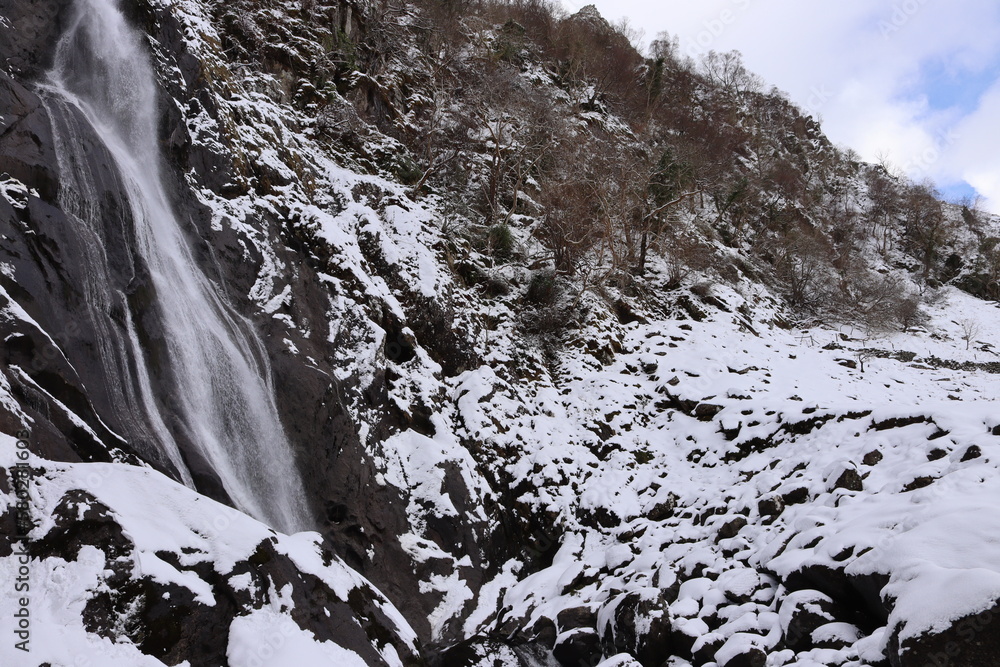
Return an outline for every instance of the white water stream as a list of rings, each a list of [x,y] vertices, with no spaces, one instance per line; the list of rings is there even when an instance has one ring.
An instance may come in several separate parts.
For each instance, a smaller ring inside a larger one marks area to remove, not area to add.
[[[196,263],[188,240],[170,203],[161,174],[161,157],[157,141],[157,95],[149,54],[141,35],[129,26],[113,0],[76,0],[76,16],[57,46],[54,66],[41,90],[53,122],[63,179],[60,200],[64,208],[91,230],[83,236],[92,239],[81,260],[106,258],[98,206],[93,205],[101,175],[88,173],[87,137],[73,118],[82,115],[113,158],[134,226],[127,232],[131,249],[148,267],[161,322],[166,358],[156,362],[167,365],[175,396],[170,402],[154,395],[150,379],[153,374],[148,350],[141,350],[131,316],[125,314],[132,366],[137,393],[125,401],[131,410],[141,410],[161,449],[190,485],[191,481],[172,431],[182,430],[211,466],[238,507],[278,529],[288,531],[309,527],[307,505],[291,447],[278,417],[266,354],[250,323],[234,313]],[[86,293],[92,298],[91,308],[111,308],[100,300],[123,300],[119,292],[108,298],[107,272],[96,269]],[[113,377],[111,381],[132,384]]]

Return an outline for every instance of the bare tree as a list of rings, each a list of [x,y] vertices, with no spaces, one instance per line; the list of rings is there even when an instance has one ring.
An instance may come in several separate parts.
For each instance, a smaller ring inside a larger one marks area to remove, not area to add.
[[[940,249],[952,241],[954,229],[944,214],[941,202],[936,191],[930,185],[914,185],[909,189],[904,205],[904,223],[907,249],[914,253],[921,262],[923,269],[922,277],[926,283],[938,258]]]
[[[763,88],[763,81],[759,76],[747,70],[742,61],[742,54],[738,51],[732,51],[720,53],[713,50],[706,55],[702,64],[703,73],[710,82],[718,86],[729,95],[736,97],[741,97],[748,94],[761,92]]]
[[[966,343],[966,350],[969,350],[973,341],[980,335],[981,329],[981,324],[976,320],[968,318],[957,321],[962,333],[961,337]]]
[[[774,261],[778,276],[786,285],[789,302],[794,306],[801,308],[814,309],[823,304],[829,303],[831,289],[830,280],[829,259],[831,252],[828,240],[817,231],[806,228],[798,228],[775,240],[772,247]]]
[[[884,255],[889,252],[893,235],[893,219],[901,213],[902,205],[899,187],[888,174],[884,168],[876,168],[867,171],[866,178],[868,190],[869,204],[866,214],[871,226],[871,236],[876,239],[878,251]]]

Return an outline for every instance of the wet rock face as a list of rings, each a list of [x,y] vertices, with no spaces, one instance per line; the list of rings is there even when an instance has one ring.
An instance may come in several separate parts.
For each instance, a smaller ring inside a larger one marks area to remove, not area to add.
[[[0,0],[0,16],[5,17],[10,25],[6,27],[0,22],[0,63],[5,62],[10,70],[25,79],[34,79],[46,70],[51,63],[52,48],[65,27],[65,23],[68,19],[66,11],[72,0]]]
[[[269,356],[279,415],[294,449],[318,529],[328,537],[337,555],[386,593],[424,638],[430,635],[429,617],[440,601],[420,590],[422,580],[447,574],[432,563],[418,564],[402,549],[399,537],[410,530],[406,499],[394,488],[379,481],[380,443],[395,433],[409,429],[433,437],[432,409],[417,405],[407,414],[388,396],[392,376],[380,368],[367,386],[337,363],[340,341],[328,339],[332,293],[321,276],[333,271],[323,252],[297,233],[295,212],[267,205],[240,222],[254,229],[250,234],[213,219],[213,213],[192,191],[193,185],[225,198],[245,195],[271,177],[257,172],[257,163],[235,167],[242,147],[194,140],[185,124],[200,112],[217,121],[226,113],[220,91],[213,88],[205,69],[212,67],[189,52],[183,26],[171,12],[139,0],[126,9],[131,19],[154,39],[154,62],[160,63],[160,143],[164,150],[177,211],[192,222],[195,251],[205,269],[223,285],[232,307],[253,322]],[[371,267],[400,298],[408,318],[405,322],[379,302],[361,304],[349,320],[368,318],[387,332],[383,353],[388,363],[405,364],[414,357],[417,343],[451,376],[470,366],[469,344],[452,329],[452,314],[436,301],[418,295],[393,265],[371,250]],[[465,524],[442,517],[427,516],[427,536],[447,552],[471,557],[473,565],[463,576],[473,588],[486,578],[483,554],[495,549],[490,534],[475,534]],[[270,262],[275,284],[287,286],[287,298],[278,318],[263,313],[248,297]],[[443,489],[464,515],[475,511],[459,472],[447,471]],[[443,630],[441,643],[461,637],[461,622]],[[355,405],[348,405],[351,396],[359,396],[369,418],[362,424]],[[367,443],[358,436],[361,429],[368,430]],[[386,197],[391,193],[375,193],[372,198]],[[350,5],[333,3],[343,11]]]
[[[49,117],[35,92],[0,72],[0,107],[5,110],[0,128],[0,178],[10,175],[36,191],[39,196],[26,196],[16,207],[0,199],[0,260],[14,270],[0,276],[0,284],[46,331],[13,320],[2,323],[9,344],[0,351],[8,377],[28,408],[41,416],[39,423],[49,434],[41,440],[42,453],[58,460],[107,461],[113,449],[130,448],[110,431],[125,426],[103,390],[108,384],[96,353],[102,338],[85,312],[83,290],[89,274],[80,250],[86,246],[76,226],[56,204],[59,188],[59,171]],[[90,427],[82,430],[65,411],[70,409]],[[16,374],[10,371],[12,365],[21,369]],[[52,398],[67,406],[60,409]]]
[[[3,349],[7,369],[17,365],[19,372],[8,371],[10,381],[21,392],[27,405],[42,416],[40,423],[55,436],[42,439],[41,453],[66,461],[136,460],[137,456],[177,479],[179,475],[161,454],[135,400],[138,390],[126,321],[131,316],[145,353],[154,360],[162,354],[159,313],[151,306],[154,299],[146,269],[132,249],[134,245],[131,216],[114,163],[73,109],[56,108],[59,128],[78,130],[87,151],[87,164],[74,164],[74,168],[88,171],[94,187],[92,205],[101,224],[93,229],[75,219],[60,203],[60,192],[69,176],[61,173],[51,116],[35,89],[0,73],[0,105],[8,111],[4,115],[5,132],[0,132],[0,176],[15,178],[31,191],[16,208],[5,200],[0,210],[0,260],[12,270],[0,276],[0,284],[42,329],[13,321],[2,324],[19,343]],[[191,461],[206,494],[225,500],[216,476],[207,466]],[[169,402],[168,371],[154,366],[152,385]],[[93,308],[98,293],[106,307]]]
[[[177,480],[181,476],[160,453],[140,412],[114,392],[118,385],[135,381],[127,354],[110,363],[101,348],[127,349],[126,315],[135,322],[141,345],[151,362],[154,394],[169,405],[172,400],[170,370],[165,364],[160,319],[146,268],[131,249],[131,221],[112,158],[94,141],[87,168],[94,174],[104,227],[99,233],[105,267],[97,271],[84,249],[94,245],[59,205],[60,189],[65,180],[55,150],[52,121],[32,84],[51,63],[51,49],[63,29],[70,0],[0,1],[0,14],[14,25],[0,34],[19,33],[15,41],[0,40],[0,51],[14,76],[0,71],[0,179],[6,173],[37,193],[25,197],[24,207],[16,209],[0,196],[0,261],[13,267],[13,276],[0,273],[0,283],[45,331],[0,321],[0,334],[13,343],[0,348],[0,361],[27,414],[35,418],[41,454],[56,461],[145,460]],[[178,217],[189,221],[192,250],[207,273],[222,286],[231,307],[257,327],[269,357],[280,417],[294,448],[318,528],[329,537],[337,555],[391,596],[422,635],[430,635],[426,619],[439,602],[421,592],[411,557],[400,547],[399,536],[409,530],[405,501],[396,489],[377,482],[372,446],[363,446],[343,396],[362,393],[372,412],[390,404],[384,372],[363,389],[354,376],[335,380],[340,369],[332,363],[336,349],[326,336],[331,296],[301,249],[286,243],[292,222],[283,211],[264,211],[239,221],[253,230],[253,236],[218,222],[192,189],[192,182],[226,198],[244,193],[234,170],[233,152],[240,147],[193,142],[186,128],[187,118],[202,111],[217,118],[219,105],[205,75],[205,64],[188,52],[181,23],[170,11],[141,1],[122,3],[128,18],[154,38],[154,62],[160,65],[160,143],[167,163],[164,172]],[[287,317],[315,334],[309,337],[262,313],[248,296],[259,277],[267,255],[277,261],[276,280],[289,285]],[[442,363],[460,369],[464,359],[441,309],[417,303],[428,314],[425,322],[394,322],[396,330],[411,324],[418,335],[435,344]],[[229,500],[217,475],[180,433],[175,433],[198,491],[223,502]],[[414,426],[412,417],[390,409],[368,427],[373,446],[393,433]],[[84,285],[95,283],[114,296],[111,312],[88,313]],[[437,536],[450,548],[472,553],[471,536],[443,521]],[[66,406],[88,426],[81,429],[55,401]],[[459,503],[464,492],[459,481],[447,489]],[[0,410],[0,422],[16,424],[16,418]],[[27,378],[8,371],[13,365],[23,369]]]
[[[0,70],[0,109],[4,110],[0,118],[0,173],[6,173],[39,192],[48,201],[54,200],[58,192],[58,170],[50,122],[35,92]]]

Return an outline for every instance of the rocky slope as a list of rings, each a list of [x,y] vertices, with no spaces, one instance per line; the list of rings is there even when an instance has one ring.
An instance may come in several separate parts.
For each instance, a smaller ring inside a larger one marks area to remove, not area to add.
[[[108,340],[126,350],[127,320],[136,320],[149,356],[162,336],[145,267],[135,259],[110,157],[95,148],[89,169],[109,174],[99,197],[108,221],[101,244],[108,292],[121,295],[122,311],[94,315],[80,305],[94,268],[61,189],[65,178],[39,87],[75,6],[63,0],[0,3],[0,286],[2,495],[8,509],[0,560],[4,591],[16,590],[21,544],[31,553],[31,664],[166,664],[715,665],[983,665],[1000,653],[995,618],[1000,567],[991,510],[997,499],[994,334],[1000,313],[947,281],[988,297],[994,222],[957,207],[942,215],[951,232],[930,251],[903,201],[873,213],[887,178],[831,148],[814,123],[777,98],[746,97],[677,70],[666,87],[695,111],[662,123],[723,130],[673,148],[690,151],[691,180],[666,165],[640,194],[620,185],[585,191],[602,206],[582,210],[568,164],[594,175],[624,165],[585,162],[587,146],[621,150],[647,142],[623,99],[583,55],[579,79],[549,64],[521,22],[427,5],[129,0],[121,8],[147,38],[159,88],[160,141],[172,198],[198,259],[235,311],[250,319],[267,348],[278,407],[311,503],[311,531],[285,537],[233,509],[216,472],[185,450],[194,490],[144,436],[152,428],[118,398],[134,379],[134,361],[108,367]],[[559,224],[592,218],[611,228],[645,203],[655,209],[688,192],[668,231],[646,225],[638,268],[638,241]],[[597,40],[631,67],[643,61],[586,9],[554,27]],[[168,367],[149,379],[165,404],[173,400]],[[13,637],[17,600],[5,596],[0,628]],[[543,139],[521,130],[537,117],[556,118]],[[20,665],[25,656],[9,641],[0,654]],[[694,159],[713,151],[733,158],[718,164]]]

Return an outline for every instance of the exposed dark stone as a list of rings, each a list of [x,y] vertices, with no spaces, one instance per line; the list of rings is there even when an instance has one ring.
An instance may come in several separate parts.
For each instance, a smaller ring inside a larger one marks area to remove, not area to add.
[[[735,440],[739,435],[743,427],[743,423],[739,422],[736,426],[728,429],[720,424],[719,432],[721,433],[726,440],[730,442]]]
[[[938,429],[932,435],[927,438],[931,441],[945,437],[951,433],[940,428],[936,428]]]
[[[0,62],[4,62],[17,75],[26,79],[34,79],[50,66],[55,44],[59,36],[65,28],[68,18],[66,10],[72,0],[0,0],[0,14],[10,22],[10,28],[3,30],[3,38],[0,42]]]
[[[767,656],[761,648],[751,647],[744,652],[737,655],[720,665],[720,667],[764,667],[767,661]]]
[[[704,303],[712,306],[724,312],[732,312],[725,302],[719,298],[711,294],[699,294],[699,299]]]
[[[818,415],[812,418],[792,423],[787,423],[782,426],[783,431],[796,435],[807,435],[816,429],[821,427],[829,421],[833,419],[835,415],[829,414],[824,415]]]
[[[676,304],[692,319],[697,322],[702,322],[707,318],[707,314],[702,309],[696,305],[688,295],[682,295],[677,298]]]
[[[578,508],[576,513],[577,517],[584,525],[596,528],[614,528],[620,526],[622,521],[620,517],[605,507],[598,507],[596,508]]]
[[[785,505],[788,506],[804,503],[809,499],[809,489],[804,487],[800,487],[782,494],[781,497]]]
[[[57,557],[67,561],[75,561],[82,546],[93,546],[101,550],[109,562],[130,556],[134,548],[132,541],[126,536],[114,518],[112,511],[88,492],[81,490],[69,490],[57,505],[52,514],[53,525],[42,538],[30,542],[31,553],[35,558],[42,559]]]
[[[887,419],[881,422],[876,422],[872,424],[871,428],[878,431],[900,428],[912,425],[932,422],[932,420],[924,416],[914,416],[912,417],[904,417]]]
[[[657,504],[647,512],[646,516],[650,521],[659,522],[671,518],[674,514],[677,505],[678,497],[670,492],[667,499]]]
[[[592,629],[596,628],[596,612],[589,607],[580,606],[562,610],[557,616],[556,621],[556,625],[560,633],[565,633],[568,631],[581,628],[588,628]]]
[[[867,466],[872,466],[876,465],[883,460],[884,456],[879,450],[874,450],[864,455],[862,460],[863,464]]]
[[[552,654],[562,667],[579,667],[583,665],[595,665],[599,662],[602,655],[601,639],[593,629],[579,628],[559,634]]]
[[[613,607],[614,611],[607,625],[599,629],[605,655],[624,653],[631,655],[644,667],[659,667],[672,656],[671,637],[672,629],[668,601],[658,593],[644,596],[638,593],[630,593],[611,600],[607,604]]]
[[[671,628],[669,640],[668,641],[671,650],[674,655],[690,660],[694,660],[693,649],[698,637],[682,632],[679,627],[675,626]]]
[[[973,445],[968,447],[965,452],[961,458],[961,462],[965,462],[979,458],[983,455],[981,449],[978,445]]]
[[[908,492],[927,487],[935,481],[935,478],[928,476],[920,476],[910,482],[903,487],[903,492]]]
[[[58,192],[58,171],[51,126],[47,115],[37,95],[0,70],[0,107],[5,113],[0,118],[0,174],[6,173],[39,192],[43,199],[53,201]],[[5,37],[15,31],[5,30]]]
[[[850,624],[834,623],[816,628],[813,632],[813,643],[816,648],[832,650],[843,650],[848,648],[856,642],[860,632]]]
[[[900,647],[898,627],[893,630],[890,636],[888,653],[892,667],[978,667],[996,664],[1000,651],[1000,606],[996,606],[981,613],[968,616],[954,623],[944,632],[923,635],[904,641]]]
[[[643,324],[648,323],[646,319],[635,312],[633,308],[626,302],[622,299],[617,299],[613,305],[613,309],[616,316],[621,324],[629,324],[634,322],[638,322]]]
[[[504,641],[490,638],[473,637],[448,648],[439,654],[431,657],[427,664],[431,667],[493,667],[498,664],[507,667],[531,667],[538,662],[525,662],[517,650]]]
[[[724,408],[724,406],[714,404],[700,403],[694,408],[694,416],[701,421],[712,421]]]
[[[738,516],[723,524],[720,528],[716,540],[717,542],[725,539],[729,539],[734,537],[746,526],[748,522],[746,518],[742,516]]]
[[[790,574],[783,583],[789,591],[814,590],[822,592],[834,601],[842,612],[837,612],[837,620],[852,623],[867,633],[885,625],[890,611],[882,597],[882,590],[888,582],[888,576],[879,574],[871,575],[848,575],[842,570],[820,565],[810,565]]]
[[[779,496],[775,496],[763,499],[758,502],[758,513],[763,517],[775,517],[781,514],[784,509],[784,500]]]
[[[188,588],[142,576],[136,565],[135,546],[118,523],[115,514],[92,495],[82,490],[68,490],[52,512],[52,522],[46,533],[29,544],[33,558],[75,561],[84,546],[95,547],[103,552],[107,561],[103,585],[86,600],[82,618],[88,631],[116,641],[129,640],[144,653],[172,664],[187,661],[194,667],[206,667],[227,663],[228,628],[235,617],[268,604],[271,590],[290,590],[294,606],[292,620],[322,641],[331,641],[356,652],[369,664],[383,664],[374,646],[389,643],[409,666],[418,659],[398,638],[401,629],[382,610],[386,600],[365,585],[352,589],[348,600],[343,600],[322,581],[301,571],[288,557],[278,553],[269,539],[261,543],[254,554],[224,575],[215,571],[210,561],[192,561],[170,551],[159,551],[157,557],[180,571],[192,574],[210,586],[215,605],[203,604]],[[246,581],[234,586],[229,579],[248,574],[252,583],[248,593]]]
[[[536,621],[531,630],[532,638],[533,642],[550,650],[554,647],[558,632],[556,624],[550,619],[543,616]]]
[[[851,467],[844,470],[833,484],[833,488],[838,489],[844,489],[850,491],[854,491],[858,492],[863,490],[863,481],[860,472],[855,468]]]
[[[816,629],[837,619],[835,602],[828,596],[818,591],[803,590],[794,592],[780,603],[779,614],[783,619],[788,618],[787,625],[783,629],[783,639],[786,646],[797,652],[808,650],[814,646],[812,635]]]
[[[716,638],[704,643],[695,651],[692,657],[693,662],[697,667],[715,661],[715,655],[718,650],[722,648],[724,641],[722,638]]]
[[[774,447],[780,441],[771,436],[761,437],[759,436],[745,440],[737,444],[737,451],[733,452],[729,452],[722,458],[725,462],[729,463],[741,461],[752,453],[758,453]]]

